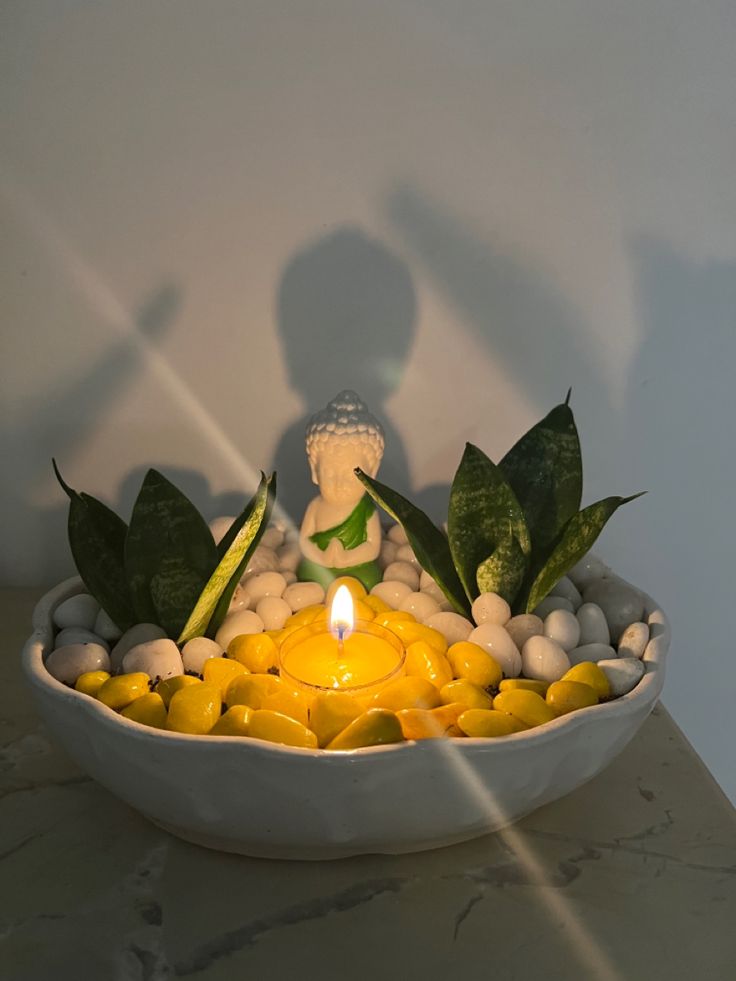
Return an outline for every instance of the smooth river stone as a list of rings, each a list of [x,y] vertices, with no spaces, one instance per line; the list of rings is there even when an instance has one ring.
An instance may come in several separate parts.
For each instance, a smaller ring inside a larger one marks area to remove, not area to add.
[[[228,613],[249,609],[251,604],[250,598],[241,584],[238,584],[233,592],[228,609]]]
[[[249,576],[255,574],[272,571],[278,571],[279,562],[275,551],[260,544],[255,550],[248,563],[241,581],[242,582]]]
[[[262,620],[264,625],[264,630],[281,630],[289,616],[293,615],[290,605],[283,598],[274,596],[265,596],[258,603],[255,611]]]
[[[90,671],[110,671],[110,661],[107,649],[99,644],[87,643],[75,643],[60,647],[51,652],[47,658],[45,664],[46,668],[51,675],[59,681],[73,685],[81,674]]]
[[[53,614],[53,620],[56,626],[61,629],[69,627],[80,627],[92,631],[100,608],[99,603],[89,594],[83,593],[71,597],[58,605]]]
[[[148,623],[140,623],[128,629],[113,648],[110,655],[112,669],[115,673],[120,669],[124,656],[134,647],[142,643],[153,640],[166,638],[166,633],[160,626]]]
[[[509,635],[518,649],[521,650],[528,639],[532,636],[543,635],[544,631],[544,621],[539,617],[534,614],[520,614],[511,618],[504,626]]]
[[[553,682],[559,680],[569,669],[571,664],[566,653],[560,645],[548,637],[542,636],[533,636],[525,643],[521,654],[522,662],[522,670],[525,677],[532,679]]]
[[[567,576],[581,592],[592,582],[602,578],[609,574],[611,570],[601,559],[592,553],[589,553],[568,572]]]
[[[576,586],[569,577],[565,576],[550,590],[550,595],[562,597],[570,601],[575,612],[582,603],[582,597]]]
[[[405,544],[398,547],[396,555],[396,561],[400,561],[409,563],[416,569],[419,574],[422,571],[420,565],[412,548],[409,544]]]
[[[109,644],[102,638],[93,632],[84,628],[76,627],[67,627],[60,631],[55,638],[54,647],[58,648],[72,644],[97,644],[103,647],[109,652]]]
[[[263,620],[253,611],[245,610],[227,615],[217,632],[215,638],[216,642],[225,650],[234,638],[243,634],[254,634],[262,632],[264,628]]]
[[[633,588],[615,581],[603,579],[592,583],[584,589],[584,601],[595,603],[602,609],[607,621],[613,644],[617,643],[624,630],[632,623],[642,621],[644,616],[644,601],[642,596]]]
[[[605,615],[599,606],[593,603],[583,603],[578,609],[576,614],[580,627],[579,646],[593,643],[610,644],[610,632]]]
[[[204,637],[195,637],[187,642],[182,649],[181,655],[184,671],[202,674],[205,661],[213,657],[221,657],[224,652],[220,645],[215,641]]]
[[[157,678],[163,679],[184,674],[184,668],[182,658],[178,648],[173,640],[165,638],[141,643],[130,649],[124,657],[122,663],[122,672],[126,673],[145,672],[153,681]]]
[[[376,596],[392,608],[397,609],[404,598],[414,592],[413,588],[402,581],[392,580],[386,580],[375,585],[370,591],[371,594]]]
[[[573,665],[584,662],[592,662],[596,663],[601,660],[612,659],[616,658],[616,651],[609,645],[601,643],[591,643],[577,647],[567,653],[572,666]]]
[[[440,612],[440,604],[431,596],[425,592],[412,592],[403,599],[400,604],[399,609],[410,613],[420,622],[424,623],[429,617]]]
[[[624,631],[619,641],[618,650],[618,654],[619,658],[627,658],[631,657],[639,659],[643,657],[646,647],[649,641],[650,632],[648,624],[641,622],[637,622],[629,625]]]
[[[570,601],[563,597],[555,596],[546,596],[533,611],[536,616],[543,620],[553,611],[559,609],[574,613],[573,605]]]
[[[296,582],[287,586],[283,593],[282,597],[289,605],[293,613],[298,612],[308,606],[324,603],[325,599],[325,590],[319,583],[311,582]]]
[[[269,525],[262,535],[259,544],[272,549],[276,550],[283,545],[285,536],[283,530],[273,525]]]
[[[420,579],[419,588],[423,591],[427,590],[438,589],[436,581],[427,571],[422,569],[420,573]]]
[[[549,613],[544,622],[544,635],[558,644],[566,652],[578,646],[580,635],[580,626],[575,614],[566,610],[558,609]]]
[[[276,551],[278,569],[281,573],[288,572],[295,573],[298,566],[301,560],[301,552],[298,544],[288,542]]]
[[[389,540],[398,546],[400,546],[408,543],[408,538],[403,528],[400,524],[396,523],[388,530],[387,535]]]
[[[282,573],[271,571],[250,576],[242,582],[242,587],[245,594],[249,599],[251,607],[255,608],[258,602],[265,597],[269,596],[282,597],[287,585]]]
[[[122,632],[107,614],[104,609],[100,609],[97,615],[93,629],[93,632],[104,640],[109,643],[114,643],[122,637]]]
[[[444,636],[449,645],[466,640],[475,628],[470,621],[456,612],[448,611],[440,611],[425,619],[425,625],[437,630]]]
[[[419,590],[419,574],[416,568],[410,563],[397,560],[388,565],[384,572],[384,581],[397,581],[402,582],[409,586],[413,592]]]
[[[503,626],[511,619],[511,610],[507,601],[497,594],[492,592],[483,592],[475,599],[472,605],[471,612],[476,624],[491,623]]]
[[[645,663],[638,659],[630,657],[599,661],[598,666],[605,673],[610,685],[612,697],[619,697],[628,693],[638,684],[645,672]]]
[[[522,660],[520,652],[503,626],[492,623],[482,623],[471,632],[467,640],[478,645],[488,652],[499,664],[505,677],[510,678],[518,677],[521,672]]]
[[[386,540],[382,542],[379,557],[379,564],[382,569],[384,569],[396,560],[396,558],[399,546],[392,542]]]

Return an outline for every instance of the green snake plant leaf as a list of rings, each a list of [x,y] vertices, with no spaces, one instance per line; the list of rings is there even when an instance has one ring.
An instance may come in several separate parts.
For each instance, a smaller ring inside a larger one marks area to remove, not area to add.
[[[448,517],[448,538],[454,565],[470,602],[478,595],[481,587],[477,576],[482,564],[481,580],[486,584],[492,581],[496,592],[508,599],[513,598],[523,578],[531,548],[525,517],[517,498],[501,470],[478,448],[468,442],[452,484]]]
[[[276,493],[276,474],[267,477],[263,473],[259,486],[254,496],[231,526],[220,544],[219,561],[192,608],[178,638],[180,644],[205,633],[213,637],[227,613],[232,596],[252,554],[268,524]]]
[[[125,631],[136,622],[130,601],[124,565],[124,545],[127,532],[127,524],[107,506],[86,493],[79,493],[68,486],[62,477],[54,459],[52,463],[58,481],[69,498],[68,535],[73,558],[79,574],[88,590],[121,631]]]
[[[597,502],[585,508],[572,517],[562,531],[548,559],[533,580],[526,597],[520,597],[525,612],[532,612],[536,607],[548,594],[551,588],[579,561],[587,554],[608,520],[618,508],[643,495],[641,493],[628,497],[613,496]]]
[[[125,568],[134,612],[139,621],[158,623],[173,639],[178,635],[217,563],[217,553],[212,535],[204,519],[186,496],[158,471],[152,469],[147,472],[135,503],[125,543]]]
[[[412,548],[421,566],[432,576],[455,610],[465,616],[469,616],[470,606],[454,566],[448,540],[426,514],[397,492],[367,475],[357,467],[355,473],[375,502],[403,527]]]

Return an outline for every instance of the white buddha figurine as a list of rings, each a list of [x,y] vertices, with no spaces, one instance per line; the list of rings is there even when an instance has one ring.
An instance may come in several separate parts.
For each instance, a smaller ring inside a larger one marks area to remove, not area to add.
[[[340,575],[354,575],[369,589],[382,578],[376,561],[381,549],[381,525],[374,503],[353,471],[357,466],[370,476],[376,476],[383,454],[385,442],[383,429],[354,391],[346,390],[337,395],[326,407],[311,418],[306,431],[306,447],[313,482],[319,486],[320,494],[311,501],[306,510],[300,532],[300,543],[303,559],[298,574],[300,579],[320,581],[324,586]]]

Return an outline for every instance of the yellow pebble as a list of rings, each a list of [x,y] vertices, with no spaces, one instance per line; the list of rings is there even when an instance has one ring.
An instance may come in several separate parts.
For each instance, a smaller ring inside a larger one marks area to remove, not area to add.
[[[326,746],[330,750],[348,750],[364,747],[400,742],[404,739],[400,722],[395,713],[383,708],[371,708],[353,721]]]
[[[467,711],[466,706],[457,703],[453,703],[432,709],[409,709],[399,710],[396,714],[401,726],[404,738],[418,740],[432,738],[439,738],[449,736],[456,725],[458,718]]]
[[[376,615],[374,610],[364,602],[359,600],[354,602],[354,614],[355,620],[369,621],[373,621]]]
[[[160,681],[157,685],[155,690],[162,698],[165,706],[168,709],[171,699],[176,692],[186,687],[194,685],[201,684],[201,679],[190,675],[179,675]]]
[[[170,701],[166,727],[171,731],[201,735],[208,734],[220,717],[222,700],[219,686],[202,683],[198,685],[185,687],[174,693]]]
[[[374,621],[381,626],[388,627],[392,624],[398,622],[416,623],[415,617],[407,611],[395,610],[390,608],[386,612],[377,614]]]
[[[111,676],[107,671],[89,671],[82,674],[78,677],[75,686],[76,690],[93,697],[96,697],[101,687]]]
[[[445,654],[449,648],[445,636],[437,630],[416,622],[401,620],[392,620],[387,625],[388,629],[397,635],[406,648],[417,641],[423,641],[427,643],[441,654]],[[389,615],[385,614],[384,619]]]
[[[244,665],[247,670],[254,673],[265,673],[278,666],[278,647],[273,637],[266,633],[257,633],[253,634],[241,635],[232,640],[228,646],[227,651],[228,657]]]
[[[364,600],[367,595],[367,591],[361,582],[353,576],[340,576],[331,583],[327,591],[325,599],[325,605],[329,608],[331,605],[338,588],[343,585],[347,587],[354,601]]]
[[[314,749],[318,748],[317,736],[304,725],[292,718],[271,710],[260,709],[253,712],[249,726],[249,737],[292,746]]]
[[[467,641],[461,641],[452,644],[447,653],[447,657],[456,678],[468,680],[482,688],[497,687],[503,676],[502,668],[490,654],[478,645]]]
[[[450,682],[442,687],[440,694],[441,701],[445,704],[459,703],[470,709],[483,709],[490,710],[493,705],[493,699],[484,689],[465,679],[459,679]]]
[[[424,641],[417,641],[409,646],[406,651],[405,670],[407,675],[426,678],[439,689],[453,680],[452,668],[446,657]]]
[[[513,715],[507,714],[501,711],[493,710],[471,709],[460,715],[457,721],[457,725],[464,734],[470,737],[479,737],[483,738],[503,736],[517,732],[524,731],[527,727]]]
[[[131,720],[141,724],[161,729],[166,728],[167,716],[167,711],[161,696],[155,692],[150,692],[138,698],[128,706],[122,710],[121,715]]]
[[[254,710],[247,706],[243,705],[234,705],[221,716],[210,731],[209,735],[249,736],[249,726]]]
[[[556,714],[540,695],[535,692],[519,689],[501,692],[494,698],[493,705],[495,709],[511,715],[529,727],[541,725],[556,718]]]
[[[439,690],[430,682],[424,678],[412,677],[404,677],[389,683],[371,699],[371,706],[397,711],[403,709],[416,708],[431,709],[441,705]]]
[[[290,616],[285,622],[284,629],[304,626],[312,622],[318,617],[325,612],[326,608],[324,604],[313,604],[302,609]]]
[[[142,672],[113,676],[103,683],[97,693],[97,699],[109,707],[118,710],[124,708],[140,696],[149,692],[149,676]]]
[[[369,595],[363,599],[363,602],[371,608],[374,612],[374,614],[379,614],[391,612],[392,608],[377,596]]]
[[[592,662],[581,662],[568,670],[563,676],[561,680],[568,681],[574,681],[589,685],[596,693],[599,699],[605,699],[610,697],[610,687],[608,679],[600,667],[596,664]]]
[[[587,684],[578,681],[560,680],[551,684],[546,694],[546,702],[554,710],[557,715],[562,715],[586,707],[598,704],[598,696],[595,690]]]
[[[514,690],[518,689],[532,691],[544,697],[549,686],[549,682],[541,680],[517,678],[505,679],[501,681],[498,687],[500,692]]]
[[[284,687],[283,681],[277,676],[270,674],[254,674],[242,675],[232,681],[227,690],[225,700],[228,707],[238,704],[243,704],[255,709],[260,709],[264,698],[274,694]]]
[[[316,695],[312,702],[309,712],[309,726],[317,735],[320,747],[324,747],[333,739],[349,724],[363,712],[363,708],[354,697],[344,692],[325,692]]]
[[[228,686],[236,677],[248,674],[248,668],[237,660],[223,657],[214,657],[206,660],[204,664],[203,675],[203,682],[219,686],[224,701]]]

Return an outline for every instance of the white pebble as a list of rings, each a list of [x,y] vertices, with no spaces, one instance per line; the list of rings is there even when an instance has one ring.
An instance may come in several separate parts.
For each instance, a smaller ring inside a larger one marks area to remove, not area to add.
[[[627,658],[631,657],[639,659],[642,658],[649,640],[649,627],[646,623],[638,622],[630,625],[626,628],[621,636],[618,647],[618,654],[619,658]]]
[[[569,577],[565,576],[550,590],[550,595],[562,597],[570,601],[575,611],[579,608],[582,603],[582,597],[576,586]]]
[[[148,641],[166,638],[166,632],[158,625],[147,623],[142,623],[133,626],[126,631],[111,651],[111,660],[112,670],[116,672],[120,669],[125,654],[135,646]]]
[[[238,584],[235,589],[231,598],[228,610],[229,613],[249,609],[251,603],[248,595],[241,584]]]
[[[408,543],[408,538],[403,528],[400,524],[396,523],[388,531],[387,536],[389,540],[399,546],[403,545]]]
[[[184,670],[182,658],[178,648],[174,641],[169,639],[156,639],[134,646],[123,658],[122,667],[123,673],[145,672],[153,681],[157,678],[165,679],[183,674]]]
[[[216,544],[219,544],[229,530],[235,520],[235,516],[220,516],[215,518],[209,523],[209,527]]]
[[[595,580],[603,578],[610,573],[610,568],[599,558],[592,553],[588,553],[585,557],[576,564],[568,573],[568,577],[579,590],[583,590],[588,584]]]
[[[473,601],[471,612],[476,624],[491,623],[503,626],[512,618],[509,603],[496,593],[486,592],[481,594]]]
[[[420,573],[419,589],[423,591],[430,591],[433,589],[439,589],[435,580],[426,570],[422,569]]]
[[[424,621],[425,625],[437,630],[444,636],[449,645],[462,641],[466,641],[474,629],[474,625],[467,619],[458,613],[450,611],[442,611],[432,615]]]
[[[255,550],[248,563],[243,577],[241,578],[241,582],[249,575],[278,570],[279,563],[277,557],[276,552],[272,549],[259,545]]]
[[[403,582],[410,587],[412,591],[417,591],[419,587],[419,574],[416,569],[412,564],[407,562],[395,561],[385,568],[384,575],[384,581],[398,581]]]
[[[419,572],[421,568],[413,550],[409,544],[405,544],[398,547],[396,554],[396,561],[400,561],[409,563]]]
[[[73,685],[81,674],[90,671],[110,671],[110,659],[106,648],[98,644],[88,643],[72,643],[58,648],[51,652],[45,662],[48,672],[59,681]]]
[[[506,678],[517,678],[521,671],[522,663],[521,654],[504,627],[495,623],[487,622],[481,624],[474,629],[467,638],[469,642],[474,643],[486,650],[499,664]]]
[[[289,605],[293,613],[295,613],[308,606],[319,604],[324,602],[325,598],[325,590],[320,584],[313,582],[296,582],[286,587],[283,594],[283,598]]]
[[[93,632],[84,628],[76,627],[67,627],[60,631],[57,635],[54,642],[55,649],[73,644],[96,644],[102,646],[105,650],[109,651],[109,644],[99,636]]]
[[[395,561],[399,546],[392,542],[386,540],[382,542],[379,557],[379,564],[382,569],[384,569]]]
[[[559,680],[571,666],[567,655],[561,646],[553,640],[544,636],[533,636],[526,641],[521,654],[523,674],[527,678],[551,682]]]
[[[629,657],[599,661],[598,665],[605,674],[608,679],[611,691],[611,697],[619,697],[628,693],[638,684],[645,672],[645,663],[638,659]]]
[[[301,560],[301,553],[298,543],[287,543],[277,550],[277,558],[278,570],[283,573],[288,571],[295,573]]]
[[[244,593],[248,596],[251,606],[255,607],[260,600],[268,596],[282,597],[287,585],[283,575],[278,572],[263,572],[247,578],[242,585]]]
[[[542,635],[544,632],[544,623],[541,618],[533,614],[520,614],[511,618],[504,626],[509,635],[518,649],[521,650],[528,639],[532,636]]]
[[[116,642],[121,637],[122,632],[107,614],[104,609],[100,609],[97,615],[93,629],[93,632],[107,642],[112,643]]]
[[[601,660],[616,659],[616,651],[609,645],[595,642],[573,648],[568,654],[571,666],[583,662],[592,662],[596,663]]]
[[[253,634],[262,632],[264,628],[263,622],[256,612],[248,610],[228,614],[216,634],[215,640],[225,651],[234,637],[244,634]]]
[[[281,573],[285,580],[287,585],[290,585],[297,582],[297,577],[296,572],[285,570],[281,570]]]
[[[276,550],[284,544],[284,531],[271,524],[264,532],[260,540],[259,545]]]
[[[370,590],[370,594],[376,596],[391,607],[396,610],[404,598],[414,592],[411,586],[402,581],[392,580],[386,580],[377,584]]]
[[[577,610],[576,615],[581,628],[579,642],[581,646],[593,643],[610,644],[610,633],[605,615],[599,606],[593,603],[583,603]]]
[[[416,591],[409,594],[401,601],[399,609],[411,613],[418,621],[423,623],[431,616],[440,612],[440,607],[437,601],[426,593]]]
[[[53,618],[55,625],[61,629],[68,627],[81,627],[89,630],[93,630],[97,615],[100,609],[99,603],[90,595],[85,592],[71,597],[59,604],[54,611]]]
[[[220,645],[213,640],[203,637],[195,637],[187,642],[182,649],[181,655],[184,671],[195,672],[202,675],[205,661],[213,657],[222,657],[224,652]]]
[[[580,626],[575,614],[568,611],[559,609],[549,613],[544,622],[544,635],[558,644],[566,652],[571,650],[578,646],[580,635]]]
[[[628,585],[611,580],[604,579],[592,583],[584,589],[584,601],[595,603],[601,608],[606,618],[609,628],[612,642],[616,644],[626,627],[633,623],[642,621],[644,616],[644,600],[640,593]]]
[[[265,596],[258,603],[256,607],[256,612],[263,622],[265,630],[281,630],[288,618],[292,613],[291,607],[283,598],[275,596]]]
[[[559,609],[574,613],[574,609],[572,603],[568,600],[562,597],[552,596],[548,596],[540,602],[533,612],[543,620],[554,610]]]

